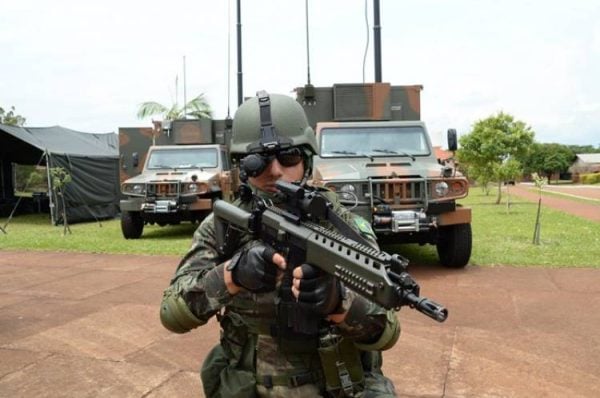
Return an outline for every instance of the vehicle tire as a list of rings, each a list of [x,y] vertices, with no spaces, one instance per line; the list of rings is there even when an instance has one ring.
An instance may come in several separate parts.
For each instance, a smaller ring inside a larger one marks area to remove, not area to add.
[[[123,211],[121,214],[121,227],[123,235],[126,239],[137,239],[141,237],[144,227],[144,223],[142,218],[140,212]]]
[[[460,268],[465,267],[468,263],[470,258],[472,247],[472,232],[470,224],[456,224],[439,228],[438,234],[437,247],[438,256],[441,264],[446,267],[453,268]]]

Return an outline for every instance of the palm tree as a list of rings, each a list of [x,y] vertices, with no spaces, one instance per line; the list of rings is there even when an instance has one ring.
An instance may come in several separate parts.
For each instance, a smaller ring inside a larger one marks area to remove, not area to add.
[[[27,119],[18,114],[15,114],[15,107],[11,105],[11,109],[7,112],[0,106],[0,124],[10,125],[17,126],[23,126]]]
[[[141,119],[157,114],[161,114],[164,120],[172,120],[184,118],[188,116],[196,118],[212,118],[212,111],[204,96],[203,92],[196,97],[186,103],[184,107],[180,107],[176,102],[169,108],[159,103],[152,101],[145,102],[140,105],[137,116]]]

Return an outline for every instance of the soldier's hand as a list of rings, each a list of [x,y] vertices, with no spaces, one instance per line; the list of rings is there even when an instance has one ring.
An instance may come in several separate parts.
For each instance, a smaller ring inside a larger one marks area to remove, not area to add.
[[[268,245],[260,243],[260,244],[242,250],[235,254],[225,269],[231,273],[231,279],[234,284],[249,291],[257,293],[269,292],[274,290],[281,271],[285,269],[286,263],[284,257],[278,253]]]
[[[324,272],[318,268],[309,264],[304,264],[294,269],[293,274],[293,278],[292,293],[298,301],[310,305],[318,313],[322,315],[328,315],[337,309],[342,299],[343,287],[337,278]]]

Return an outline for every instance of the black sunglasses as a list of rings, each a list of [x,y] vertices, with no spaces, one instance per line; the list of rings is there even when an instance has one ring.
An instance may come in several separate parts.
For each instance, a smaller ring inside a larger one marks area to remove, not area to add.
[[[292,167],[297,165],[303,161],[303,153],[301,149],[297,147],[293,147],[291,148],[275,151],[248,154],[245,158],[241,159],[241,167],[247,177],[255,177],[261,174],[272,161],[276,158],[283,167]]]
[[[271,162],[275,157],[281,165],[285,167],[291,167],[295,166],[300,163],[303,159],[303,155],[301,149],[296,147],[291,148],[277,151],[275,154],[266,155],[262,155],[267,159],[267,163]]]

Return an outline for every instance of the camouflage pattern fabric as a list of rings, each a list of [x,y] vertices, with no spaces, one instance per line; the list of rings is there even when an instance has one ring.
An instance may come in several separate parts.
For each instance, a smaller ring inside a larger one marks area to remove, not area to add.
[[[229,258],[221,258],[217,250],[212,213],[203,221],[194,234],[191,248],[179,265],[168,289],[184,298],[189,308],[200,321],[205,323],[213,316],[217,315],[221,322],[222,331],[221,344],[224,357],[205,361],[203,372],[208,375],[211,385],[208,392],[205,379],[204,388],[208,397],[221,396],[214,380],[215,369],[210,369],[213,364],[223,363],[228,367],[220,373],[220,383],[231,383],[231,368],[254,373],[254,379],[244,383],[256,383],[255,390],[258,397],[312,397],[325,396],[316,336],[314,341],[286,341],[271,335],[269,331],[277,322],[277,292],[258,294],[242,291],[234,296],[229,294],[225,285],[223,273],[224,263]],[[343,306],[351,315],[339,326],[340,334],[357,342],[372,342],[374,336],[381,336],[388,318],[386,310],[348,290]],[[359,397],[395,397],[393,385],[381,372],[381,352],[362,352],[366,389]],[[375,236],[360,222],[354,222],[355,216],[338,203],[335,194],[325,194],[329,199],[333,199],[335,211],[350,225],[359,232],[376,247]],[[304,381],[298,386],[281,385],[281,381],[298,374]],[[238,249],[257,243],[250,236],[244,235],[239,238]],[[250,211],[250,205],[237,201],[235,205]],[[236,391],[243,391],[245,386],[236,386]]]

